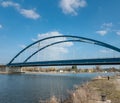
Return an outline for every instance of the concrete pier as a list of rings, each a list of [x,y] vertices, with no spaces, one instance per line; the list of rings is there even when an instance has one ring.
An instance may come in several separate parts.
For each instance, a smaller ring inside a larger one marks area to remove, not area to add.
[[[3,65],[1,66],[0,67],[0,74],[9,74],[22,73],[21,68],[22,67],[10,67]]]
[[[6,67],[6,73],[21,73],[21,67]]]

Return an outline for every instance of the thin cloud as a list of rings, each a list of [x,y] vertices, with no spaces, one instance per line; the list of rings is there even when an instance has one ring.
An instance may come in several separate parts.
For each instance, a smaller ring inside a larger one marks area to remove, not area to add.
[[[49,60],[53,60],[64,59],[64,55],[65,55],[69,52],[68,48],[74,45],[73,44],[72,42],[65,42],[67,43],[62,43],[54,45],[48,48],[47,48],[40,53],[40,56],[41,60],[46,60],[46,58]],[[55,36],[57,36],[64,35],[62,34],[57,31],[53,31],[51,32],[44,33],[42,34],[38,34],[37,39],[32,39],[33,41],[41,39],[48,37]],[[45,41],[40,43],[40,47],[43,47],[44,46],[55,42],[67,40],[67,38],[63,37],[61,38],[55,38],[48,40]],[[36,47],[39,47],[37,45],[39,44],[37,44]]]
[[[103,23],[100,28],[101,30],[96,31],[96,33],[102,36],[106,35],[108,33],[114,31],[112,30],[113,24],[112,22],[108,23]]]
[[[3,27],[0,23],[0,29],[4,28]]]
[[[36,38],[40,39],[47,38],[45,37],[57,36],[64,35],[62,34],[57,31],[53,31],[51,32],[44,33],[42,34],[38,34],[38,37]],[[42,46],[43,44],[43,46],[47,44],[53,43],[54,42],[63,41],[67,39],[66,37],[61,37],[63,38],[55,38],[45,41],[45,43],[41,43]],[[59,45],[63,47],[68,47],[73,45],[73,43],[71,42],[65,42],[67,43],[59,44]],[[58,45],[57,47],[59,47]]]
[[[102,36],[106,35],[108,32],[107,30],[98,30],[100,31],[96,31],[96,33]]]
[[[109,52],[106,50],[100,50],[101,53],[105,53],[105,54]]]
[[[98,52],[105,54],[113,53],[113,50],[109,50],[103,49]]]
[[[77,10],[80,8],[82,8],[86,6],[87,4],[85,0],[61,0],[59,6],[60,4],[60,7],[62,10],[64,14],[68,14],[77,15]]]
[[[116,31],[116,34],[119,35],[120,35],[120,31]]]
[[[32,38],[33,43],[34,42],[38,40],[37,39]]]
[[[18,46],[23,49],[27,46],[26,45],[22,45],[24,44]]]
[[[32,19],[36,19],[40,18],[40,15],[34,10],[36,9],[26,9],[22,8],[20,4],[10,1],[5,1],[0,4],[4,7],[11,7],[15,8],[18,12],[24,16],[24,17]]]
[[[24,16],[28,18],[35,19],[39,18],[41,16],[32,9],[30,10],[24,9],[20,9],[20,13]]]
[[[113,24],[112,22],[108,23],[105,23],[101,26],[104,28],[110,28],[114,25]]]
[[[16,3],[9,1],[4,1],[0,4],[4,7],[11,7],[9,6],[16,8],[20,8],[20,5],[17,3]]]

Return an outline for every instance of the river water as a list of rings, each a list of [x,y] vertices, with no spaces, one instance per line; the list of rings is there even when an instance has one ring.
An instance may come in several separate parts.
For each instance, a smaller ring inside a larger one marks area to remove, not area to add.
[[[48,99],[54,95],[58,98],[64,99],[65,98],[68,96],[70,90],[74,89],[75,85],[79,85],[84,83],[90,80],[99,74],[95,73],[81,73],[79,74],[18,74],[4,75],[0,75],[0,103],[40,103],[40,100],[43,100]]]

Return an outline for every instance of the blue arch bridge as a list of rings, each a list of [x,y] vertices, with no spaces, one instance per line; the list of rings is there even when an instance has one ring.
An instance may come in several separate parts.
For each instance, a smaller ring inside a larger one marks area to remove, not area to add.
[[[21,71],[21,67],[39,66],[57,66],[78,65],[119,65],[120,63],[120,57],[116,58],[105,58],[89,59],[83,59],[65,60],[49,61],[29,62],[28,60],[36,54],[41,51],[48,47],[58,44],[68,42],[82,42],[86,43],[93,44],[100,46],[104,46],[103,47],[111,49],[120,53],[120,48],[116,47],[106,43],[96,40],[88,38],[76,36],[66,35],[62,35],[58,36],[54,36],[45,38],[34,42],[26,47],[22,50],[14,57],[12,59],[6,66],[7,66],[6,69],[8,71],[14,71],[12,72],[16,71],[20,72]],[[22,62],[14,62],[16,59],[17,58],[28,49],[34,45],[37,45],[35,44],[40,43],[46,40],[51,40],[54,39],[59,39],[60,41],[56,41],[52,43],[46,45],[40,48],[31,54]],[[60,40],[60,38],[68,38],[66,39],[62,39]]]

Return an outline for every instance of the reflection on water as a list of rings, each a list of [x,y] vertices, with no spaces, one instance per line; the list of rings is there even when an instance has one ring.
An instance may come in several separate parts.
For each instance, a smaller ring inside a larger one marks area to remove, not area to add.
[[[39,100],[47,99],[54,95],[59,98],[63,98],[67,97],[68,93],[68,89],[69,90],[73,89],[74,85],[76,85],[81,84],[90,80],[98,74],[91,74],[86,73],[82,74],[29,74],[5,75],[0,75],[0,103],[39,103]]]

